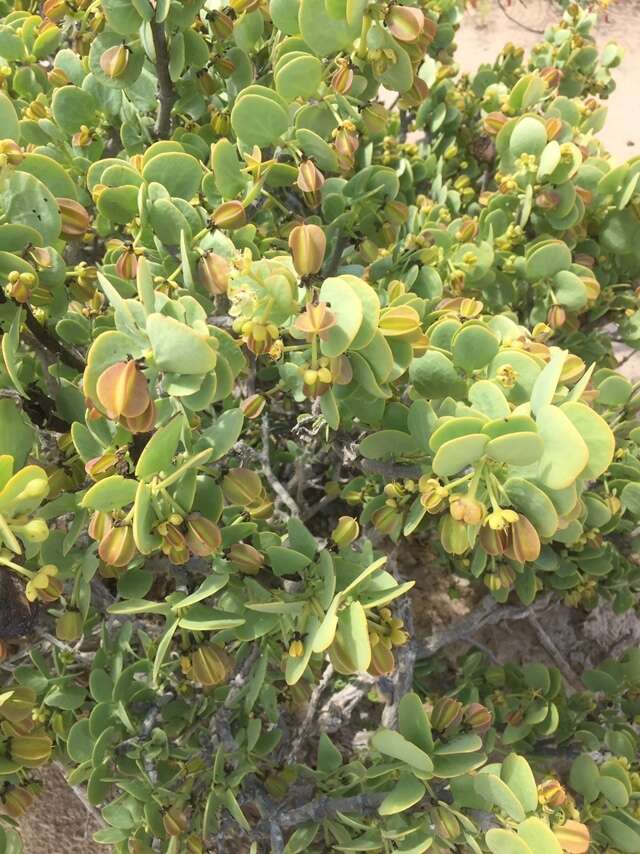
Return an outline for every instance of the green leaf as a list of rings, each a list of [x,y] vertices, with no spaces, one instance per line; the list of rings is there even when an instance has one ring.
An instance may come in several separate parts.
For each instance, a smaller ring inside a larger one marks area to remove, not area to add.
[[[335,315],[336,324],[329,329],[321,343],[321,352],[328,357],[337,357],[347,350],[356,337],[363,321],[364,315],[362,301],[353,289],[346,285],[341,277],[330,277],[325,280],[321,288],[319,298],[329,306],[331,311]]]
[[[419,449],[413,437],[407,433],[397,430],[389,429],[370,434],[363,439],[358,447],[362,456],[368,459],[387,459],[415,455]]]
[[[363,607],[360,602],[356,601],[340,613],[338,619],[338,627],[344,646],[348,649],[355,668],[360,673],[366,672],[371,662],[371,652],[366,615]]]
[[[492,854],[533,854],[532,849],[512,831],[499,828],[492,828],[485,834],[485,840]]]
[[[180,619],[174,619],[166,628],[158,644],[153,663],[152,678],[154,685],[157,685],[160,670],[168,651],[172,639],[180,623]]]
[[[532,770],[525,758],[514,753],[510,753],[503,762],[500,775],[513,794],[517,797],[526,813],[534,812],[538,806],[538,795],[536,782]]]
[[[135,471],[136,477],[143,481],[170,471],[172,461],[176,453],[184,425],[184,418],[183,414],[178,414],[170,421],[154,433],[144,448],[138,460]]]
[[[551,359],[539,375],[534,384],[531,394],[531,411],[535,416],[540,409],[544,406],[552,403],[567,355],[567,351],[560,350],[556,350],[553,354]]]
[[[400,733],[386,729],[379,729],[371,739],[371,746],[380,753],[406,763],[421,772],[429,774],[433,771],[433,764],[429,756],[422,750],[403,737]]]
[[[429,718],[423,704],[416,693],[407,693],[402,697],[398,706],[398,727],[402,736],[429,755],[433,750],[433,740]]]
[[[532,816],[521,823],[518,827],[518,833],[521,838],[529,847],[533,854],[562,854],[562,848],[557,838],[546,823],[540,819]]]
[[[0,94],[0,125],[2,128],[2,133],[3,137],[18,142],[20,138],[20,127],[18,117],[12,101],[3,90]]]
[[[155,362],[158,368],[173,373],[191,375],[204,375],[214,370],[216,363],[216,353],[207,334],[195,330],[171,317],[158,313],[152,313],[147,319],[146,329],[151,345]]]
[[[474,785],[477,792],[490,804],[497,807],[508,815],[512,819],[519,822],[525,818],[526,813],[521,802],[512,791],[507,784],[494,774],[490,773],[479,773],[474,780]]]
[[[543,484],[554,490],[567,488],[582,474],[589,460],[589,450],[582,436],[564,410],[552,405],[544,405],[540,410],[537,416],[538,431],[544,443],[543,453],[539,463],[538,476]],[[571,402],[570,406],[583,406]]]
[[[245,145],[263,147],[279,143],[290,128],[290,120],[285,101],[271,89],[258,85],[252,85],[243,90],[237,99],[231,113],[231,124],[236,135]]]
[[[104,512],[120,509],[132,503],[135,499],[137,488],[137,481],[133,479],[124,477],[116,474],[105,478],[94,484],[85,494],[80,503],[82,507]]]
[[[581,474],[584,478],[595,479],[601,476],[609,467],[613,459],[615,448],[615,438],[611,429],[605,420],[591,408],[579,402],[570,401],[561,405],[560,409],[568,418],[579,433],[586,444],[589,454],[588,462]]]
[[[81,764],[91,758],[94,743],[94,739],[91,737],[88,718],[82,718],[73,724],[69,731],[66,745],[68,754],[71,760],[77,764]]]
[[[485,434],[475,433],[445,442],[438,450],[433,461],[433,471],[441,477],[453,475],[477,461],[483,456],[489,439]]]
[[[410,379],[420,394],[429,400],[443,398],[450,396],[456,399],[461,399],[466,393],[466,384],[446,355],[437,351],[429,351],[422,356],[412,361],[409,370]]]
[[[307,99],[316,96],[322,80],[322,65],[318,58],[310,54],[296,51],[285,53],[276,65],[274,76],[276,91],[288,102],[300,97]]]
[[[237,148],[227,138],[222,138],[212,147],[211,158],[211,165],[217,187],[223,199],[227,200],[234,199],[237,195],[245,190],[247,183],[247,177],[242,171],[242,165],[237,152]]]
[[[404,771],[400,776],[395,786],[387,795],[384,800],[378,808],[379,814],[383,816],[393,815],[406,810],[418,803],[423,797],[426,791],[425,785],[412,774]]]
[[[21,469],[33,447],[35,436],[34,429],[13,400],[3,398],[0,402],[0,454],[13,457],[15,470]],[[6,334],[3,338],[3,344],[8,336]]]
[[[146,164],[143,170],[143,178],[148,182],[156,182],[164,186],[172,197],[189,201],[199,190],[203,174],[202,167],[196,158],[189,154],[180,152],[164,152],[156,155]]]

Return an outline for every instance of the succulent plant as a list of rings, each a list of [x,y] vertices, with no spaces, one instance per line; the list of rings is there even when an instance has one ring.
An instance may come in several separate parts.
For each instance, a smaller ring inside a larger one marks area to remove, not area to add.
[[[491,607],[533,606],[539,593],[586,611],[605,599],[620,613],[637,605],[640,581],[633,536],[640,514],[639,387],[618,371],[612,341],[639,348],[640,158],[616,165],[598,140],[621,51],[595,47],[593,10],[571,2],[529,57],[512,45],[472,76],[458,73],[454,44],[463,4],[232,0],[229,8],[201,0],[22,1],[0,5],[0,658],[7,659],[0,694],[0,853],[22,850],[15,823],[39,794],[34,770],[55,758],[103,819],[94,839],[117,852],[452,851],[541,854],[640,850],[637,752],[638,650],[583,673],[581,691],[569,691],[560,672],[541,663],[489,667],[476,652],[446,670],[428,650],[415,662],[424,629],[414,618],[407,555],[428,547],[443,575],[484,593]],[[356,747],[340,732],[358,700],[367,698],[366,739]]]

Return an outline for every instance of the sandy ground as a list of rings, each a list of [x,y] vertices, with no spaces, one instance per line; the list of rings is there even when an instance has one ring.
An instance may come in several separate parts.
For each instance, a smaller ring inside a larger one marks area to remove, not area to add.
[[[600,47],[613,40],[624,48],[626,55],[621,67],[614,72],[618,87],[609,100],[607,122],[600,136],[613,155],[621,161],[640,153],[640,3],[632,2],[611,6],[606,19],[599,22],[597,36]],[[520,25],[541,31],[558,17],[551,3],[540,0],[514,0],[506,11],[521,23],[511,22],[493,1],[480,0],[478,9],[469,12],[457,36],[458,60],[463,71],[474,71],[482,63],[491,62],[506,43],[511,42],[529,49],[542,38],[540,33],[531,32]],[[95,825],[80,802],[65,785],[58,770],[50,769],[44,773],[45,789],[37,803],[22,822],[25,848],[25,854],[91,854],[108,851],[107,847],[93,845],[90,837]],[[536,640],[532,637],[530,647],[539,655]],[[566,626],[566,613],[561,624]],[[497,639],[488,637],[489,644]]]
[[[604,19],[601,15],[596,32],[597,42],[601,48],[612,40],[617,43],[626,51],[621,66],[613,71],[617,87],[609,99],[607,122],[599,135],[610,152],[621,161],[640,153],[640,3],[633,0],[627,3],[613,3]],[[557,20],[561,14],[553,4],[544,0],[512,0],[511,5],[504,4],[506,13],[517,19],[519,24],[509,20],[494,0],[479,0],[476,10],[469,10],[456,38],[458,46],[457,58],[463,71],[474,71],[483,63],[491,63],[504,44],[511,42],[528,50],[543,38],[542,33],[547,26]]]

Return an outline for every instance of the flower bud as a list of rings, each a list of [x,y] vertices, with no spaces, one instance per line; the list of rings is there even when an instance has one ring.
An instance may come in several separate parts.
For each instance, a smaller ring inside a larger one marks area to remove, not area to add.
[[[98,553],[102,561],[109,566],[120,567],[126,567],[133,559],[136,553],[136,549],[132,529],[129,525],[119,525],[111,528],[99,543]]]
[[[115,268],[117,275],[126,280],[132,280],[136,279],[138,264],[138,256],[132,245],[125,245],[124,250],[119,256],[116,262]]]
[[[483,734],[488,730],[492,723],[493,719],[493,715],[486,707],[479,703],[472,703],[464,708],[464,721],[476,733]]]
[[[340,548],[345,548],[355,541],[359,535],[359,524],[355,518],[347,516],[342,516],[338,519],[338,523],[331,534],[334,543]]]
[[[234,24],[233,20],[228,14],[214,9],[210,18],[212,29],[218,40],[223,41],[230,38],[233,34]]]
[[[43,16],[51,21],[60,21],[69,12],[69,8],[65,0],[46,0],[42,5],[42,10]]]
[[[252,470],[243,468],[236,468],[231,471],[223,478],[222,485],[222,489],[225,499],[231,504],[237,504],[243,506],[251,504],[257,500],[261,495],[263,491],[263,486],[259,475]]]
[[[80,237],[85,234],[90,224],[90,216],[86,208],[78,202],[72,199],[58,197],[56,200],[61,217],[61,232],[64,237]]]
[[[12,786],[4,795],[2,801],[5,810],[8,815],[15,819],[19,819],[28,809],[32,805],[34,798],[32,794],[26,788],[19,786]]]
[[[8,164],[14,166],[20,165],[26,156],[26,154],[20,146],[14,141],[10,139],[0,140],[0,155],[4,155]]]
[[[508,120],[507,116],[500,112],[491,112],[484,117],[483,122],[483,127],[486,132],[491,135],[497,135],[500,130],[504,127]]]
[[[213,213],[212,217],[213,223],[216,227],[231,230],[243,227],[246,223],[246,212],[242,202],[235,200],[222,203],[218,206]]]
[[[457,555],[464,555],[470,548],[469,536],[467,526],[464,522],[456,520],[449,515],[441,517],[439,528],[440,537],[443,548],[450,554]]]
[[[517,520],[510,526],[509,533],[509,544],[505,552],[507,556],[521,563],[531,562],[536,561],[540,554],[541,545],[539,536],[535,528],[529,520],[520,513]]]
[[[386,337],[400,337],[411,336],[420,329],[420,317],[415,309],[408,305],[400,305],[386,309],[381,313],[379,321],[379,330]]]
[[[400,532],[402,525],[402,516],[394,507],[384,506],[375,511],[372,515],[371,520],[376,530],[383,534],[390,536],[395,536]]]
[[[140,415],[134,416],[126,416],[121,419],[124,425],[131,433],[147,433],[151,431],[155,424],[156,418],[156,412],[155,405],[153,400],[149,400],[148,406]]]
[[[382,104],[375,102],[363,108],[361,112],[361,117],[365,128],[368,135],[375,139],[386,135],[389,119],[389,112]]]
[[[32,768],[37,767],[47,762],[50,757],[53,745],[51,738],[45,735],[23,735],[13,737],[10,741],[10,756],[13,761],[27,767]]]
[[[339,63],[337,68],[333,75],[332,75],[330,83],[331,87],[336,93],[344,95],[348,93],[353,83],[354,73],[349,63],[344,61]]]
[[[484,506],[477,500],[468,496],[457,496],[452,499],[450,505],[450,513],[453,518],[471,525],[479,524],[483,519],[485,512]]]
[[[321,340],[326,340],[326,332],[336,324],[336,317],[328,308],[326,303],[322,302],[316,303],[308,303],[303,313],[296,319],[295,326],[297,329],[305,333],[308,337],[319,336]]]
[[[387,16],[386,21],[387,26],[394,37],[400,41],[410,43],[416,41],[420,35],[424,24],[424,15],[422,11],[415,7],[399,5],[393,5],[390,10]]]
[[[148,384],[146,378],[138,368],[134,360],[126,362],[118,362],[103,371],[99,376],[96,387],[98,400],[105,410],[108,417],[114,420],[122,417],[134,417],[142,415],[149,405],[150,399]]]
[[[168,836],[173,837],[178,837],[188,829],[189,825],[187,817],[180,807],[174,805],[167,811],[163,817],[163,823],[164,829]]]
[[[556,808],[562,805],[566,800],[567,795],[565,790],[558,780],[550,778],[543,781],[538,787],[538,799],[540,804],[548,806],[552,808]]]
[[[463,718],[463,706],[461,702],[450,697],[442,697],[436,701],[432,710],[430,718],[432,728],[439,732],[444,732],[448,730],[452,730],[460,724]]]
[[[300,165],[298,170],[297,185],[304,193],[313,194],[320,190],[323,185],[325,180],[322,174],[311,160],[304,160]]]
[[[124,44],[116,45],[109,48],[102,53],[99,63],[102,70],[106,76],[112,79],[116,79],[124,73],[128,65],[129,60],[130,48]]]
[[[192,553],[202,557],[206,557],[214,554],[219,551],[222,543],[222,536],[219,527],[209,519],[197,513],[192,513],[187,519],[187,526],[186,543]]]
[[[368,671],[371,675],[378,677],[391,674],[395,668],[395,659],[392,650],[382,643],[371,643],[371,660]]]
[[[565,308],[559,304],[554,304],[549,308],[547,316],[547,324],[553,329],[559,329],[565,324],[567,316]]]
[[[433,819],[436,832],[443,840],[453,841],[460,835],[460,824],[455,815],[445,806],[437,806],[433,812]]]
[[[324,260],[326,248],[326,238],[323,230],[320,226],[313,224],[302,224],[292,229],[289,236],[289,245],[292,255],[295,269],[301,277],[318,273]]]
[[[232,564],[243,573],[251,575],[257,575],[264,564],[264,556],[251,545],[243,543],[238,543],[231,546],[229,553],[229,558]]]
[[[208,293],[212,295],[220,295],[227,292],[229,281],[230,265],[227,259],[211,251],[207,251],[200,259],[197,266],[197,270],[199,282]]]
[[[266,404],[266,398],[259,394],[253,394],[240,403],[240,408],[246,418],[253,420],[259,417],[262,413]]]
[[[49,529],[45,520],[41,519],[31,519],[23,525],[19,527],[14,526],[14,528],[24,540],[30,543],[43,543],[48,537],[49,533]]]
[[[205,687],[212,687],[224,683],[228,678],[233,668],[233,660],[223,647],[211,644],[199,647],[191,656],[191,666],[189,672],[189,677]]]
[[[58,67],[53,67],[47,74],[48,80],[52,87],[57,88],[70,84],[71,82],[69,78],[62,68]]]
[[[83,630],[83,620],[81,614],[77,611],[67,611],[56,619],[56,636],[59,640],[69,642],[75,642],[81,637]]]

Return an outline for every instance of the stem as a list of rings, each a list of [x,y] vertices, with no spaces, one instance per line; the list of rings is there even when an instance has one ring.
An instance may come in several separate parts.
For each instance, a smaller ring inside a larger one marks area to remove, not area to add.
[[[43,347],[51,353],[55,354],[67,365],[81,372],[84,371],[85,365],[84,360],[77,355],[51,334],[47,328],[37,320],[28,304],[22,305],[26,312],[25,321],[27,328]]]
[[[169,57],[164,24],[153,20],[150,25],[156,57],[156,70],[158,81],[158,90],[159,110],[154,130],[157,138],[168,138],[171,133],[171,114],[175,100],[175,94],[169,72]]]

